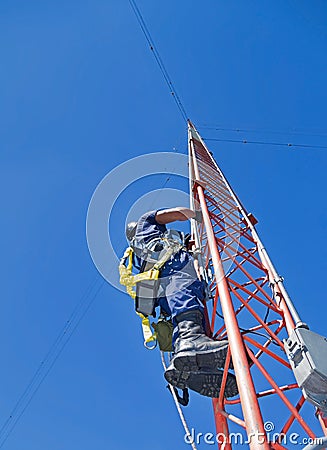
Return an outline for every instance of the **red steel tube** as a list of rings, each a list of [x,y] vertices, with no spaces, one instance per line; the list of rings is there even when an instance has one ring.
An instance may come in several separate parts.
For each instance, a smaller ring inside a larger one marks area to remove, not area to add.
[[[244,347],[242,338],[236,318],[230,294],[217,245],[204,195],[203,187],[198,184],[196,188],[203,215],[203,219],[207,234],[207,239],[212,258],[216,281],[220,296],[220,299],[233,360],[234,370],[236,375],[247,432],[250,442],[249,446],[251,450],[270,450],[270,446],[267,439],[262,417],[248,363]],[[190,148],[194,171],[196,179],[200,179],[199,172],[194,154],[193,142],[191,137],[190,142]]]

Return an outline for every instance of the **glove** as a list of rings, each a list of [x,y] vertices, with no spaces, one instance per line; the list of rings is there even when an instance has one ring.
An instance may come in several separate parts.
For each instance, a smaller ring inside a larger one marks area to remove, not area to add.
[[[201,210],[195,210],[195,215],[194,219],[197,221],[195,222],[202,223],[203,219],[203,215]]]

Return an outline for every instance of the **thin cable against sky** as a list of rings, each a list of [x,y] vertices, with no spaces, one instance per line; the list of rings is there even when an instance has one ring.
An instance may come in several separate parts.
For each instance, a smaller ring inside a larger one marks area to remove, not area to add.
[[[159,67],[165,81],[183,118],[187,122],[189,119],[182,101],[178,94],[171,77],[168,72],[152,37],[142,14],[135,0],[128,0],[131,6],[142,31]],[[207,141],[214,141],[234,143],[265,145],[277,146],[298,147],[307,148],[326,149],[327,146],[304,144],[283,143],[269,142],[242,140],[212,138],[203,138]],[[211,129],[221,131],[248,132],[255,132],[255,130],[249,130],[234,128],[228,128],[212,127],[204,125],[200,128]],[[283,134],[280,132],[272,131],[275,134]],[[313,136],[323,136],[325,135],[313,134]],[[297,135],[302,133],[293,133]]]
[[[203,139],[206,141],[212,141],[223,142],[232,143],[251,144],[260,145],[281,146],[291,147],[304,148],[326,149],[327,149],[327,146],[314,145],[306,144],[281,143],[275,142],[253,141],[245,140],[223,139],[221,138],[208,138],[204,137]]]
[[[129,2],[137,19],[137,20],[153,54],[163,76],[165,81],[169,88],[171,94],[184,120],[187,122],[188,118],[185,108],[182,101],[178,94],[174,84],[171,77],[168,72],[164,63],[157,48],[146,24],[141,12],[136,3],[135,0],[129,0]]]
[[[44,358],[39,365],[36,371],[24,390],[16,402],[8,417],[3,424],[0,430],[0,448],[2,448],[13,431],[26,410],[34,398],[39,389],[53,367],[74,333],[96,299],[100,291],[106,282],[97,276],[86,290],[76,305],[71,314]]]
[[[201,129],[217,131],[223,131],[241,133],[239,132],[250,133],[254,133],[261,134],[265,133],[267,134],[290,135],[299,135],[303,136],[322,137],[327,138],[327,132],[307,132],[294,129],[292,130],[276,130],[262,129],[230,127],[224,127],[217,125],[218,126],[202,125],[198,124],[198,128]]]

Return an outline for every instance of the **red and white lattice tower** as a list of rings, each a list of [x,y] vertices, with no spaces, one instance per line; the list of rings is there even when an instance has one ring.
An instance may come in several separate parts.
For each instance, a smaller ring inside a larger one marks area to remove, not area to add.
[[[283,339],[287,339],[295,326],[301,325],[300,319],[278,273],[274,267],[255,229],[256,221],[252,214],[248,214],[226,179],[192,123],[189,122],[188,131],[191,208],[199,204],[203,214],[203,222],[200,226],[193,223],[193,235],[197,247],[202,249],[201,265],[207,278],[211,300],[206,307],[213,337],[219,339],[227,336],[229,340],[229,351],[225,365],[223,381],[219,399],[213,399],[213,404],[217,435],[226,437],[224,444],[218,444],[218,448],[227,450],[236,447],[231,438],[231,430],[237,433],[237,426],[243,427],[248,437],[250,449],[276,449],[293,448],[291,444],[281,438],[293,432],[301,440],[296,448],[304,448],[300,444],[326,433],[327,422],[321,410],[315,411],[314,407],[306,401],[296,382],[284,349]],[[224,386],[230,359],[232,359],[240,396],[229,399],[224,398]]]

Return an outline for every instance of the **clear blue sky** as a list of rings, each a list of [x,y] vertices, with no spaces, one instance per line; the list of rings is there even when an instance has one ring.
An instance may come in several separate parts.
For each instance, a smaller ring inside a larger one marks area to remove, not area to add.
[[[86,211],[93,191],[102,178],[116,166],[132,157],[151,152],[186,151],[186,128],[148,48],[127,0],[31,1],[3,0],[0,6],[1,95],[0,110],[0,157],[2,210],[1,231],[1,324],[0,425],[6,421],[13,407],[79,300],[94,280],[101,281],[88,252],[85,236]],[[139,0],[141,10],[190,117],[204,137],[327,145],[326,111],[327,99],[327,54],[326,2],[294,0],[258,1],[175,1],[155,2]],[[143,349],[139,326],[129,298],[106,284],[59,358],[4,446],[7,450],[119,450],[152,448],[156,450],[189,448],[183,443],[183,432],[164,382],[158,353]],[[317,333],[325,334],[326,225],[325,196],[326,150],[264,146],[211,142],[209,146],[244,204],[259,220],[258,229],[302,316]],[[163,178],[158,175],[125,197],[110,227],[119,252],[122,248],[124,218],[139,194],[162,186]],[[194,395],[186,412],[191,425],[200,431],[214,431],[210,400]],[[225,128],[257,130],[252,132],[200,130],[203,124]],[[180,183],[172,178],[167,187],[174,188]]]

